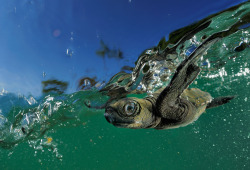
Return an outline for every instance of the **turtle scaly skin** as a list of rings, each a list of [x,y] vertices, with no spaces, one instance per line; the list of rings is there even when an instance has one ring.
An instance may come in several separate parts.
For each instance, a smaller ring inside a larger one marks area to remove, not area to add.
[[[154,128],[159,129],[168,129],[177,128],[183,126],[185,126],[197,120],[199,117],[206,109],[207,104],[211,102],[212,101],[212,97],[209,93],[199,90],[201,89],[195,88],[188,89],[190,88],[186,89],[185,89],[181,96],[179,97],[183,100],[190,102],[190,107],[192,108],[192,112],[188,112],[188,113],[184,118],[179,121],[178,121],[171,124],[165,122],[170,121],[166,119],[162,119],[161,123],[157,124],[159,125]]]
[[[223,97],[213,101],[209,93],[200,90],[196,88],[188,89],[188,87],[196,78],[200,72],[200,68],[196,64],[199,59],[206,51],[209,47],[225,36],[228,31],[214,34],[205,40],[200,46],[195,49],[191,55],[178,65],[175,73],[168,86],[156,92],[151,96],[141,99],[133,97],[115,100],[107,104],[104,116],[108,122],[118,127],[139,129],[142,128],[169,129],[185,126],[197,120],[207,107],[215,107],[226,103],[234,97]]]

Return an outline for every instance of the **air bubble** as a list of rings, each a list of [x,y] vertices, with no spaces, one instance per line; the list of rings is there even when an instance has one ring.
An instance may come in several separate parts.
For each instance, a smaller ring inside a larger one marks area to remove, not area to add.
[[[71,37],[70,35],[70,41],[73,41],[74,39],[73,34],[74,36],[74,32],[70,32]]]
[[[72,49],[68,48],[66,51],[66,55],[70,57],[72,57],[73,53],[74,53]]]
[[[44,79],[46,77],[46,73],[43,71],[42,75]]]

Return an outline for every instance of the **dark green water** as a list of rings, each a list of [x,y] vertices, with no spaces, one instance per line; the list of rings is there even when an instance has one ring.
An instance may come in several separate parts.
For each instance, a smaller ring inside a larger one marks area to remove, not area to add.
[[[228,104],[207,111],[195,122],[188,126],[171,130],[142,129],[138,130],[117,128],[106,122],[103,115],[104,109],[99,110],[87,108],[84,103],[88,100],[93,104],[100,105],[106,102],[108,97],[95,90],[89,91],[82,91],[71,94],[45,96],[32,105],[27,104],[27,100],[9,93],[1,93],[1,125],[0,142],[1,140],[0,157],[1,169],[250,169],[250,107],[249,103],[250,91],[250,75],[249,24],[250,4],[246,3],[230,11],[225,12],[213,17],[210,25],[179,45],[183,45],[183,48],[178,47],[175,52],[179,56],[171,62],[177,65],[190,47],[199,45],[203,36],[209,36],[217,32],[223,31],[238,23],[242,23],[234,31],[212,46],[203,57],[200,63],[203,70],[197,79],[191,86],[196,87],[208,92],[213,96],[237,95],[237,97]],[[156,79],[165,76],[158,72],[161,68],[151,66],[150,70],[158,74],[151,81],[151,85],[140,76],[135,76],[136,87],[143,92],[149,92],[162,85],[162,79]],[[145,63],[155,62],[155,64],[166,66],[165,59],[157,60],[152,57],[147,61],[138,64],[139,69]],[[127,86],[122,82],[115,84],[121,87]],[[132,93],[134,86],[130,86],[128,93]],[[140,71],[135,72],[135,68],[133,75],[140,75]],[[141,84],[142,88],[138,88]]]

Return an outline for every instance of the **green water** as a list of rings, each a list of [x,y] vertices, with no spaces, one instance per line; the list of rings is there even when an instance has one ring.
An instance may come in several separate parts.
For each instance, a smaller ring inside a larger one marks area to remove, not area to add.
[[[7,113],[0,115],[2,123],[0,136],[1,142],[0,157],[0,169],[219,169],[250,169],[250,109],[249,100],[250,92],[249,88],[250,84],[250,52],[249,48],[250,28],[246,24],[250,21],[243,21],[242,28],[233,32],[211,47],[200,63],[207,62],[202,66],[203,70],[197,79],[191,86],[199,88],[210,93],[215,97],[219,96],[236,95],[237,97],[228,104],[207,111],[194,123],[185,127],[169,130],[142,129],[138,130],[117,128],[108,123],[103,117],[104,109],[92,109],[85,106],[86,100],[95,105],[101,105],[107,101],[108,97],[95,90],[82,91],[72,94],[54,95],[46,96],[40,99],[37,104],[27,105],[20,104],[23,97],[19,97],[15,105],[7,109],[7,105],[1,106],[2,110],[6,109]],[[249,3],[247,3],[232,10],[213,17],[213,21],[209,27],[199,32],[189,40],[185,40],[183,49],[177,48],[177,54],[181,55],[190,45],[197,45],[204,34],[208,36],[216,32],[222,31],[230,27],[242,18],[249,18]],[[154,79],[152,85],[145,90],[151,90],[158,87],[161,79]],[[135,76],[141,85],[148,86],[140,82],[148,83],[141,76]],[[246,43],[246,48],[242,50],[234,50],[242,43]],[[10,98],[11,94],[7,93],[1,93],[2,97],[6,96]],[[126,81],[114,85],[126,86]],[[164,64],[165,60],[156,62],[156,64]],[[30,122],[24,121],[27,115]],[[132,93],[133,87],[127,92]],[[154,68],[155,72],[161,68]],[[25,126],[25,133],[21,130]],[[139,87],[138,82],[133,83]],[[14,101],[15,96],[10,99]],[[144,88],[139,89],[144,92]]]

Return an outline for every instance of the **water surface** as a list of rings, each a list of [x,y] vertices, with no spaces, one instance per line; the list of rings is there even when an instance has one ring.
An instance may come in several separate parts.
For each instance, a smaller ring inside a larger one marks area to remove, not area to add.
[[[104,65],[104,72],[110,69],[110,62],[125,63],[130,66],[122,73],[118,73],[121,67],[108,75],[106,79],[101,79],[102,73],[96,77],[91,70],[76,83],[77,89],[73,91],[72,81],[68,81],[67,76],[57,74],[57,78],[49,77],[46,66],[41,66],[46,70],[41,72],[43,89],[43,95],[30,95],[4,90],[0,93],[0,138],[1,168],[6,169],[32,169],[36,168],[43,169],[139,169],[246,169],[250,167],[249,161],[250,123],[249,89],[250,83],[249,56],[250,52],[249,47],[249,27],[250,3],[245,3],[224,11],[211,16],[191,26],[170,33],[168,38],[156,40],[160,43],[145,47],[133,60],[126,63],[126,59],[119,48],[109,46],[102,40],[96,54]],[[103,116],[104,110],[100,108],[111,98],[116,98],[123,95],[131,95],[141,97],[152,94],[155,90],[168,84],[178,64],[187,57],[208,37],[220,32],[221,40],[214,44],[201,59],[198,64],[202,69],[201,73],[191,86],[199,88],[210,93],[214,97],[232,95],[238,96],[229,103],[220,107],[208,110],[194,123],[186,127],[170,130],[163,130],[145,129],[137,130],[117,128],[107,123]],[[73,48],[79,48],[72,44],[70,48],[66,48],[66,57],[78,56]],[[62,30],[54,29],[53,36],[59,38]],[[187,36],[187,32],[200,28],[190,36]],[[74,38],[74,33],[68,33],[69,38]],[[57,65],[56,59],[51,59],[52,64]],[[66,66],[68,58],[63,61]],[[95,107],[99,109],[89,108],[88,106]]]

